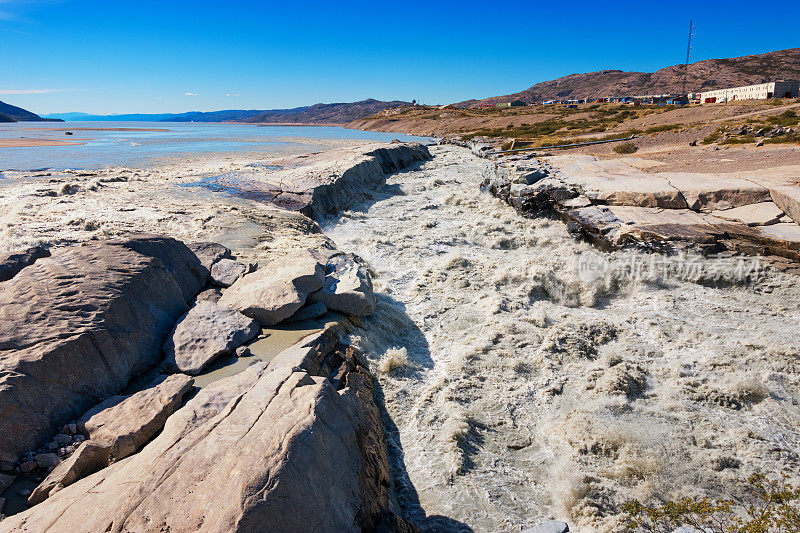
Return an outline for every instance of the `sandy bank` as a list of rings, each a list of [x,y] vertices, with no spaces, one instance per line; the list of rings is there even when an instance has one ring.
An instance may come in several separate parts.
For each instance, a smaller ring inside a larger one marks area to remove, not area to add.
[[[0,148],[29,147],[67,146],[70,145],[82,145],[87,143],[72,141],[65,141],[53,139],[33,139],[22,138],[18,139],[0,139]]]

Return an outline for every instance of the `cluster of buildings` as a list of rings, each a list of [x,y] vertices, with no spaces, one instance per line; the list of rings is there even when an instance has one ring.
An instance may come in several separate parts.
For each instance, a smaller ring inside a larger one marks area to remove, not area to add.
[[[606,97],[598,98],[549,100],[531,104],[518,100],[493,104],[486,103],[480,105],[480,108],[509,107],[532,105],[547,105],[562,104],[572,107],[587,103],[624,103],[634,105],[678,105],[716,103],[721,103],[739,100],[785,98],[795,98],[800,96],[800,82],[793,80],[782,80],[765,83],[696,93],[682,94],[664,94]]]
[[[798,97],[800,90],[800,82],[793,80],[783,80],[759,84],[715,90],[698,93],[690,93],[688,96],[690,101],[703,104],[710,103],[721,103],[740,100],[784,98],[793,98]]]

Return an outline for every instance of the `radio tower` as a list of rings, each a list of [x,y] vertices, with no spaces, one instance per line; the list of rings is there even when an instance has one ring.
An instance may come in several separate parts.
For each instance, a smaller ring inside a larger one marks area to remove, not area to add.
[[[682,89],[681,93],[684,97],[686,94],[686,80],[688,68],[689,60],[690,62],[692,43],[693,31],[694,29],[693,22],[690,18],[690,20],[687,49],[686,56],[683,72],[682,83]]]

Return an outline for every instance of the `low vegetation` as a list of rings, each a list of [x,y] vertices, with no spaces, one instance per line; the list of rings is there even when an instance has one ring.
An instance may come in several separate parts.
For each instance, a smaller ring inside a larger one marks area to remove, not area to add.
[[[636,145],[631,142],[627,142],[618,145],[613,148],[613,151],[618,154],[630,154],[634,153],[639,149]]]
[[[644,505],[637,500],[630,501],[623,506],[627,528],[632,531],[644,531],[658,533],[668,533],[681,526],[690,526],[706,533],[762,533],[793,532],[800,531],[800,486],[793,486],[785,475],[778,479],[770,479],[761,474],[754,474],[749,478],[741,496],[718,500],[685,498],[677,501],[668,501],[660,505],[650,506]]]

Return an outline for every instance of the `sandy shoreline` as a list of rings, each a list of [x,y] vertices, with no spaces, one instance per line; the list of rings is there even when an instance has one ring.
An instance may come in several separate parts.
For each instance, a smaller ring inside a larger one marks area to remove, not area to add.
[[[65,141],[53,139],[35,139],[22,138],[18,139],[0,139],[0,148],[39,147],[59,146],[80,145],[86,144],[85,142],[75,141]]]

